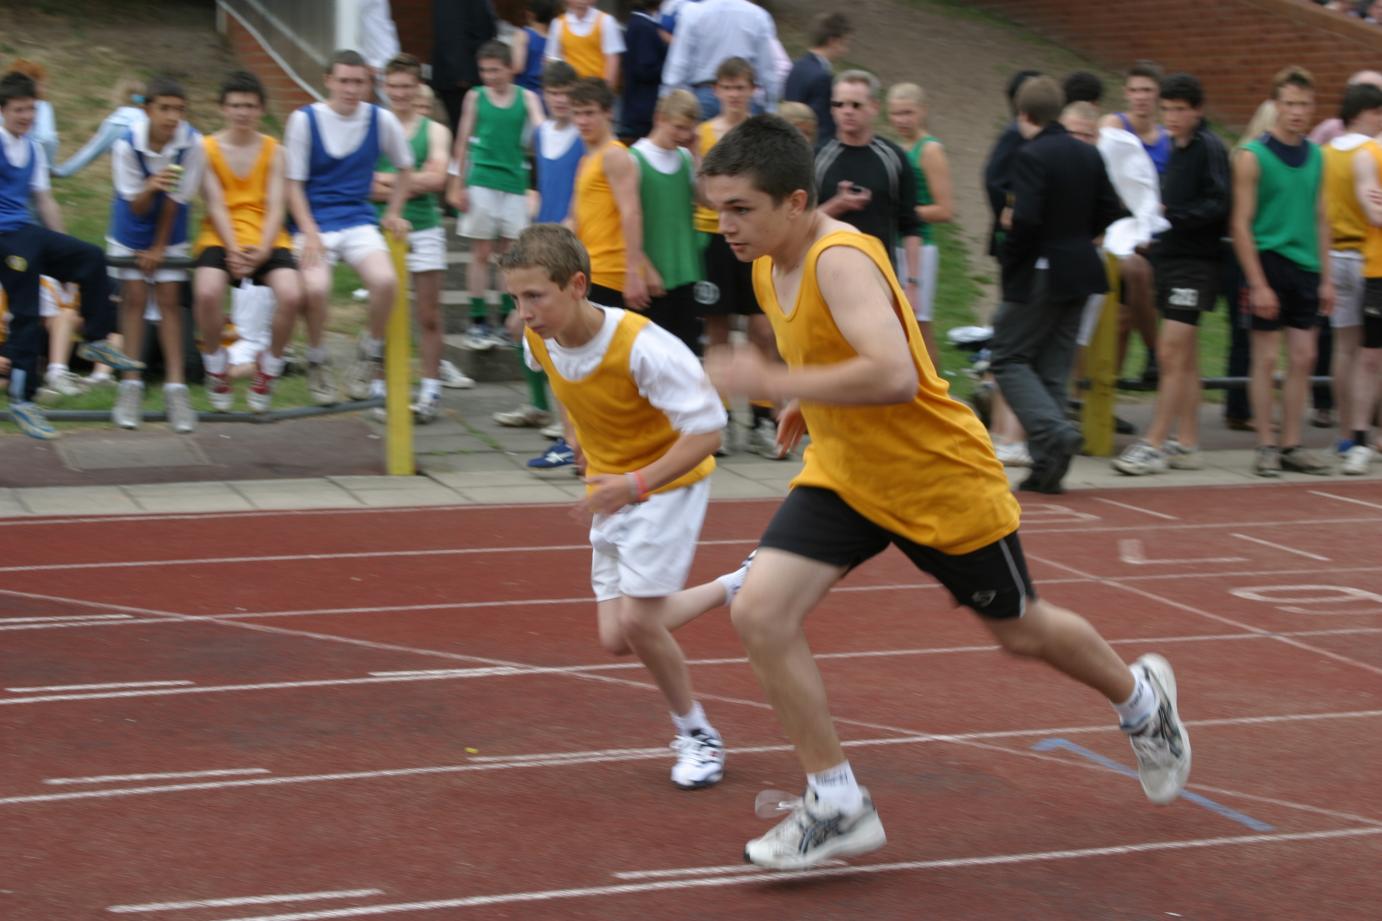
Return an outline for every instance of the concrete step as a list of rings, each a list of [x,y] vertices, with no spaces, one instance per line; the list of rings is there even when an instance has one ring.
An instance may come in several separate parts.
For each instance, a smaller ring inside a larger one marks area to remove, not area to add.
[[[463,373],[479,382],[504,382],[523,380],[522,358],[519,350],[512,348],[496,348],[479,352],[463,347],[460,335],[445,335],[444,357],[454,363]]]

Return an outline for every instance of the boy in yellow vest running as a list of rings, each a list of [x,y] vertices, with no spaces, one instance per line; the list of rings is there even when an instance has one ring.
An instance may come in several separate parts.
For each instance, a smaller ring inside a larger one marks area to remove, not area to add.
[[[680,788],[699,788],[719,782],[723,774],[724,744],[693,695],[685,658],[671,631],[713,608],[731,601],[749,566],[710,582],[683,591],[709,498],[709,478],[724,421],[723,408],[693,353],[671,334],[635,312],[598,306],[587,299],[591,264],[585,250],[569,230],[553,223],[527,228],[499,264],[524,326],[525,361],[531,369],[544,371],[566,412],[569,442],[585,463],[587,494],[580,507],[592,518],[590,538],[593,547],[592,578],[601,644],[613,654],[635,653],[649,670],[669,703],[678,734],[673,746],[678,754],[671,778]]]
[[[707,357],[707,371],[722,393],[788,402],[780,415],[779,442],[791,447],[809,426],[811,438],[803,470],[766,531],[731,614],[756,672],[807,773],[807,793],[783,822],[745,847],[746,860],[773,869],[798,869],[878,849],[887,839],[867,791],[858,785],[832,726],[823,683],[802,630],[806,616],[845,573],[894,543],[920,569],[936,577],[960,604],[978,613],[1004,650],[1037,658],[1100,692],[1114,705],[1136,753],[1144,791],[1155,803],[1171,802],[1185,785],[1190,765],[1190,745],[1176,713],[1176,684],[1168,662],[1150,653],[1128,667],[1084,618],[1036,597],[1017,536],[1019,509],[983,428],[969,408],[953,399],[929,360],[913,313],[881,242],[816,210],[813,154],[796,129],[774,116],[758,116],[733,130],[709,153],[702,167],[707,196],[719,212],[721,229],[738,258],[754,261],[754,284],[761,307],[771,321],[785,366],[767,363],[756,350],[722,348]]]
[[[275,322],[290,329],[304,299],[302,282],[284,225],[286,206],[283,151],[276,140],[258,131],[265,109],[265,92],[258,78],[247,72],[231,73],[221,88],[221,106],[227,128],[202,140],[207,167],[202,185],[207,210],[197,244],[199,251],[194,276],[194,303],[209,401],[216,411],[230,411],[233,402],[227,351],[222,342],[227,285],[247,280],[272,288],[276,304]],[[251,410],[262,413],[270,408],[272,387],[285,368],[282,356],[267,350],[257,360],[258,367],[246,399]]]

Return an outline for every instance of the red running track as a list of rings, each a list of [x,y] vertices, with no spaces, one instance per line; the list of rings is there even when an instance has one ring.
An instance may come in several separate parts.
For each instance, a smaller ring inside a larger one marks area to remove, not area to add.
[[[1024,508],[1023,544],[1042,595],[1086,614],[1127,659],[1156,648],[1175,663],[1196,753],[1191,799],[1153,808],[1133,780],[1100,764],[1132,759],[1103,702],[1045,668],[1001,656],[981,626],[893,552],[852,573],[811,619],[809,630],[855,770],[879,803],[890,845],[867,859],[802,875],[764,873],[739,863],[743,841],[766,829],[750,808],[758,790],[797,787],[800,776],[722,609],[681,633],[699,695],[731,746],[726,781],[712,790],[682,794],[668,783],[670,728],[658,695],[636,662],[606,657],[595,643],[584,533],[561,507],[499,507],[0,521],[0,732],[7,757],[0,793],[0,918],[57,921],[125,915],[179,921],[399,918],[647,919],[717,917],[944,919],[1352,918],[1370,916],[1381,899],[1382,813],[1376,793],[1382,778],[1382,485],[1319,484],[1083,493]],[[713,503],[693,577],[730,569],[753,544],[775,503]]]

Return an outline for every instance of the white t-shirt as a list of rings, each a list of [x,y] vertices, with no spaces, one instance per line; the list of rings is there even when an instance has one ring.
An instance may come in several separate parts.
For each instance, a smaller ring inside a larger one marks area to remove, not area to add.
[[[48,164],[42,147],[36,143],[31,144],[26,135],[14,136],[0,125],[0,140],[3,144],[5,157],[11,165],[17,169],[23,169],[28,165],[31,149],[36,158],[35,167],[30,180],[30,190],[36,193],[50,189]]]
[[[630,354],[630,369],[640,394],[667,416],[673,428],[684,436],[723,430],[728,420],[723,404],[693,353],[679,339],[657,325],[650,323],[636,335]],[[601,307],[605,315],[602,327],[590,341],[575,349],[564,348],[554,339],[544,339],[545,344],[557,372],[567,380],[578,381],[592,374],[601,362],[625,313],[624,309]],[[524,358],[528,367],[536,371],[543,370],[524,339]]]
[[[343,158],[359,148],[368,131],[370,105],[361,103],[351,115],[340,115],[323,102],[311,104],[326,153],[335,158]],[[290,115],[284,132],[285,178],[295,181],[306,181],[310,176],[311,135],[306,113],[299,109]],[[380,149],[399,170],[413,169],[413,157],[406,133],[396,115],[380,107],[378,119]]]
[[[150,150],[148,137],[149,123],[147,119],[130,127],[133,145],[122,137],[115,142],[111,150],[113,180],[116,193],[124,199],[132,200],[142,194],[147,178],[135,153],[141,154],[149,175],[155,175],[174,162],[179,152],[186,149],[181,161],[183,172],[179,186],[170,193],[170,198],[183,205],[195,198],[200,188],[205,160],[201,138],[187,122],[181,122],[170,140],[160,151]]]
[[[622,28],[616,19],[592,6],[583,18],[572,12],[567,13],[552,21],[545,50],[545,57],[554,60],[564,60],[561,53],[561,39],[564,30],[570,30],[573,35],[583,37],[592,33],[599,17],[605,17],[601,29],[601,50],[603,54],[622,54],[626,49]]]
[[[690,166],[690,155],[681,148],[666,149],[661,147],[646,137],[636,141],[633,147],[649,161],[653,168],[663,175],[673,175],[685,163]],[[688,168],[687,173],[690,184],[694,187],[695,183],[694,168]],[[632,158],[636,170],[641,168],[638,158]]]
[[[541,123],[538,129],[538,144],[542,157],[546,159],[558,159],[567,153],[575,142],[579,140],[579,132],[574,123],[569,123],[564,127],[558,126],[555,121],[548,119]]]

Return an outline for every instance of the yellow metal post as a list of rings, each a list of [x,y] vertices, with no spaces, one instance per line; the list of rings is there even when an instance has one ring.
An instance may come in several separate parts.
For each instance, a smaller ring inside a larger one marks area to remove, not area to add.
[[[1085,353],[1085,375],[1089,382],[1089,388],[1083,398],[1082,425],[1086,453],[1092,456],[1105,457],[1112,456],[1114,449],[1114,420],[1117,370],[1116,358],[1119,318],[1119,265],[1116,256],[1106,254],[1106,268],[1110,290],[1103,305],[1096,328]]]
[[[388,240],[397,281],[396,294],[387,329],[385,349],[386,410],[387,414],[386,448],[387,474],[395,476],[406,476],[416,474],[413,440],[413,423],[409,397],[411,383],[410,354],[411,331],[409,301],[409,275],[406,269],[406,243],[389,234]]]

